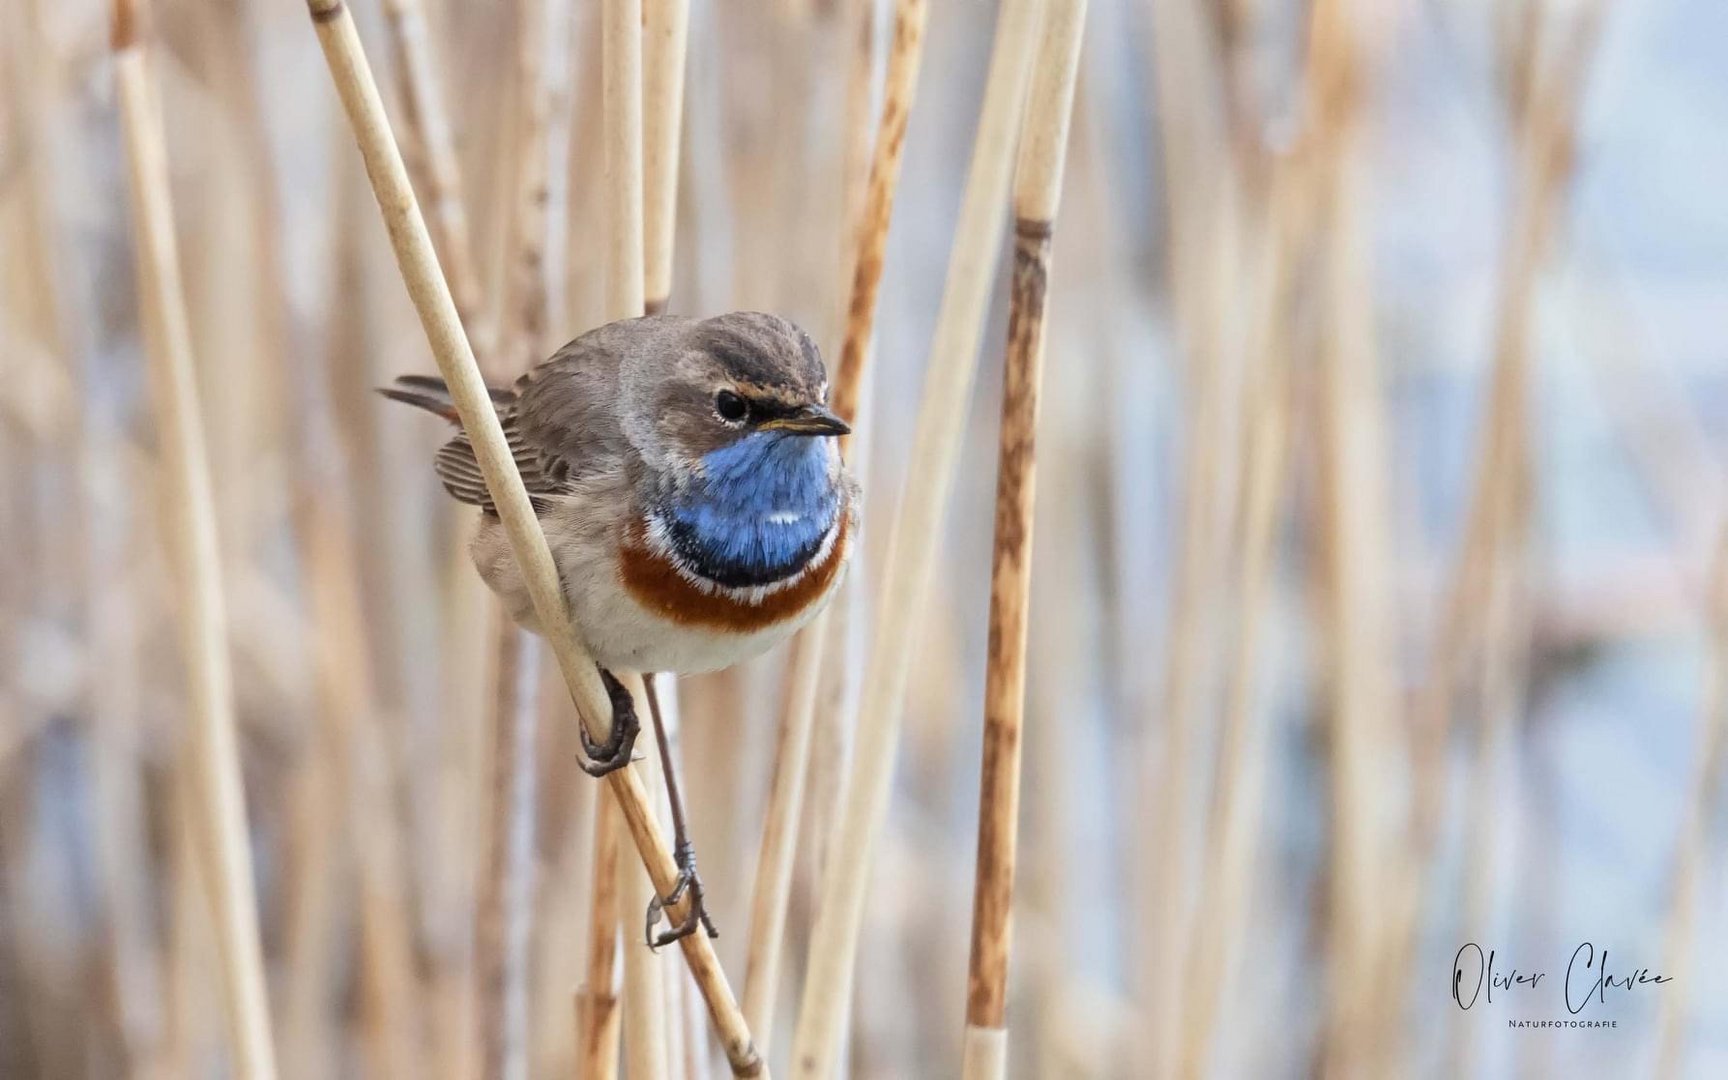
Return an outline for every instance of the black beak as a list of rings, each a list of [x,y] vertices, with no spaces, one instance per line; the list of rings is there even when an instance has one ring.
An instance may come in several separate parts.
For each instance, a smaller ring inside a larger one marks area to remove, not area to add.
[[[778,417],[759,424],[761,430],[771,430],[806,436],[843,436],[851,433],[850,426],[826,407],[821,405],[808,405],[788,416]]]

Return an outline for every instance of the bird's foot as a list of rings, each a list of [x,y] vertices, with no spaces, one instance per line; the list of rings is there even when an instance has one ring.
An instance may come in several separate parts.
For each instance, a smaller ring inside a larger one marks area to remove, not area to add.
[[[611,699],[612,711],[612,723],[610,735],[603,743],[592,740],[585,726],[579,725],[581,743],[586,760],[579,760],[578,765],[589,775],[598,779],[630,764],[635,741],[640,731],[640,724],[631,694],[610,671],[600,668],[600,675]]]
[[[676,848],[675,857],[679,870],[678,882],[666,897],[655,896],[649,903],[646,914],[645,934],[649,948],[654,950],[693,934],[699,926],[711,938],[719,937],[717,931],[705,907],[705,894],[702,881],[697,871],[694,847],[685,841]],[[682,920],[656,935],[654,929],[667,911],[688,896],[688,907]]]

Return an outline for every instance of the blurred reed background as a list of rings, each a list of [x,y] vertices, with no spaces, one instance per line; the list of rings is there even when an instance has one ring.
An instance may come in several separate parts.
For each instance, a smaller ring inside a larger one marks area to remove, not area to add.
[[[1720,464],[1727,433],[1728,9],[1714,0],[1151,0],[1089,4],[1048,298],[1007,1051],[1013,1076],[1728,1075],[1728,935],[1719,789],[1728,681],[1728,581]],[[399,372],[434,370],[304,6],[163,0],[144,13],[91,0],[0,0],[0,1077],[280,1076],[616,1076],[720,1076],[726,1067],[677,948],[647,960],[637,914],[650,889],[599,785],[576,771],[576,710],[540,644],[503,630],[462,549],[471,522],[432,478],[433,426],[368,392]],[[567,0],[356,0],[352,8],[475,353],[497,382],[594,324],[659,302],[681,314],[764,308],[793,317],[857,372],[866,548],[823,631],[745,668],[679,682],[677,740],[723,968],[774,1071],[823,1076],[790,1050],[824,1045],[823,1008],[839,1018],[853,1077],[958,1076],[969,1011],[967,958],[978,820],[998,422],[1008,325],[1011,149],[974,133],[1013,130],[1048,32],[1000,31],[986,108],[996,4],[923,5],[862,0],[701,1],[682,3],[645,0],[640,57],[643,178],[602,165],[623,108],[603,92],[602,24],[634,7]],[[1460,1012],[1450,998],[1452,956],[1467,939],[1554,974],[1581,940],[1677,979],[1593,1008],[1615,1031],[1507,1031],[1507,1017],[1563,1018],[1562,1008]],[[816,927],[833,866],[864,883],[855,968]],[[860,851],[848,777],[888,780],[886,830]],[[266,1001],[248,998],[249,908],[254,887]],[[1075,5],[1003,0],[1023,20]]]

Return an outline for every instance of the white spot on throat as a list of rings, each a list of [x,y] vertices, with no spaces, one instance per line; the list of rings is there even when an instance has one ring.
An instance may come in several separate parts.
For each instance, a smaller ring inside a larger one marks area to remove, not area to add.
[[[784,510],[771,513],[765,519],[769,524],[784,525],[793,524],[803,519],[806,515],[795,511]]]

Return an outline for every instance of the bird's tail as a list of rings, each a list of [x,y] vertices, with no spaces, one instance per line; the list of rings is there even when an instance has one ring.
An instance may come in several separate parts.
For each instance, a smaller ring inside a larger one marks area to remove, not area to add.
[[[442,377],[419,375],[404,375],[396,378],[392,386],[377,388],[377,392],[387,398],[419,408],[439,416],[453,424],[460,424],[460,419],[446,381]],[[496,407],[506,405],[515,401],[515,391],[488,386],[488,393]]]

